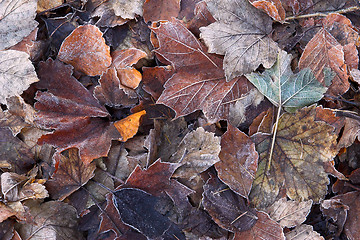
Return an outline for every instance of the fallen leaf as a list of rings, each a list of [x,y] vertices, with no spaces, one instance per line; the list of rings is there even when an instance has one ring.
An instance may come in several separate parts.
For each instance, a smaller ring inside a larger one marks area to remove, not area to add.
[[[147,0],[144,2],[143,9],[143,17],[145,21],[145,22],[163,20],[171,20],[172,17],[177,17],[180,11],[180,0],[159,0],[161,1],[155,0]]]
[[[221,150],[219,154],[220,161],[214,165],[218,173],[219,179],[229,186],[230,189],[247,199],[252,185],[253,180],[255,177],[257,166],[258,155],[255,149],[255,145],[247,135],[231,125],[228,125],[228,129],[221,139]]]
[[[58,7],[63,4],[63,0],[38,0],[37,5],[37,11],[38,13],[49,10],[53,8]]]
[[[148,67],[142,67],[143,73],[142,79],[143,83],[143,89],[150,94],[156,101],[160,96],[161,94],[164,89],[163,86],[166,81],[173,75],[173,70],[171,66],[157,66],[152,68]]]
[[[233,192],[215,176],[212,175],[204,186],[204,190],[202,203],[205,209],[212,217],[215,222],[222,227],[230,231],[234,232],[245,231],[251,229],[256,223],[258,219],[256,212],[256,210],[248,207],[245,199]]]
[[[0,2],[0,29],[1,35],[0,46],[0,50],[10,47],[20,42],[23,38],[27,36],[37,27],[38,23],[35,19],[36,15],[37,1],[33,0],[19,1],[6,0]],[[3,59],[3,55],[0,58]]]
[[[99,17],[98,21],[96,23],[97,26],[102,27],[115,27],[121,25],[122,25],[128,22],[128,19],[125,19],[115,14],[115,10],[112,6],[112,5],[108,3],[109,1],[104,2],[98,1],[99,2],[96,1],[92,2],[88,2],[87,7],[88,5],[88,10],[92,12],[91,15],[93,17]]]
[[[75,69],[84,73],[90,76],[100,75],[110,66],[112,59],[110,55],[110,49],[105,43],[102,32],[94,25],[84,25],[76,28],[63,42],[58,53],[58,59],[64,62],[72,65]]]
[[[267,13],[270,17],[277,21],[282,22],[284,21],[285,17],[285,11],[280,0],[249,0],[250,3],[255,7],[262,10]]]
[[[244,240],[242,239],[251,240],[259,240],[263,239],[270,240],[285,240],[285,239],[282,227],[275,221],[271,219],[267,213],[259,211],[256,211],[257,217],[258,218],[254,226],[250,229],[246,231],[240,232],[236,232],[234,238],[234,240]]]
[[[313,226],[304,224],[297,227],[291,231],[287,233],[286,232],[285,238],[286,236],[286,240],[324,240],[324,239],[320,234],[313,230]]]
[[[271,146],[272,134],[268,133],[258,133],[251,136],[256,145],[256,149],[259,154],[258,168],[249,198],[254,205],[261,209],[265,208],[273,204],[281,188],[286,188],[286,194],[290,199],[295,200],[302,201],[311,199],[315,202],[320,201],[326,194],[329,181],[327,174],[324,169],[324,162],[330,161],[337,153],[335,146],[337,135],[332,132],[334,128],[321,121],[315,121],[316,111],[320,111],[321,107],[310,106],[300,109],[295,114],[285,113],[279,118],[277,135],[275,139],[271,164],[269,164],[269,157]]]
[[[123,85],[129,88],[133,89],[137,88],[142,78],[141,73],[131,66],[135,64],[141,59],[147,56],[147,54],[143,51],[138,49],[132,48],[129,49],[121,50],[114,51],[112,54],[113,61],[112,66],[114,66],[117,71],[117,74],[122,85]]]
[[[114,123],[115,128],[117,129],[121,136],[121,141],[125,142],[129,139],[133,137],[137,132],[140,124],[141,117],[145,115],[146,113],[146,111],[144,110],[139,112],[138,112],[131,115]]]
[[[0,73],[1,71],[0,80],[0,104],[6,104],[6,98],[13,96],[19,96],[22,92],[28,88],[30,84],[39,81],[35,72],[35,68],[34,67],[29,59],[29,55],[24,52],[20,51],[12,50],[8,50],[4,51],[0,51],[0,60],[1,58],[0,67]],[[9,30],[3,31],[5,32]]]
[[[16,211],[15,211],[11,208],[5,205],[4,203],[0,202],[0,223],[4,222],[4,221],[10,217],[11,217],[16,215]]]
[[[115,15],[120,17],[124,19],[134,19],[136,15],[138,15],[142,16],[143,11],[142,7],[145,0],[108,0],[110,1],[103,2],[97,7],[97,11],[100,12],[105,12],[110,9],[113,10]]]
[[[200,28],[201,32],[201,37],[209,48],[209,52],[225,55],[224,62],[224,68],[227,82],[236,77],[254,71],[261,63],[265,68],[269,68],[275,63],[278,50],[276,43],[271,40],[267,35],[272,31],[272,21],[267,15],[254,7],[246,0],[208,0],[207,4],[210,11],[213,15],[217,22],[210,24],[209,26]]]
[[[340,199],[327,199],[329,200],[324,200],[321,204],[320,208],[322,212],[323,215],[327,217],[327,219],[332,219],[331,223],[336,225],[337,229],[336,233],[335,231],[335,236],[339,236],[343,232],[343,228],[347,218],[347,214],[349,209],[349,207],[343,204],[342,204]]]
[[[74,148],[68,150],[67,155],[61,154],[59,159],[56,160],[59,164],[55,172],[51,177],[46,183],[46,187],[52,199],[57,199],[63,201],[67,197],[84,185],[94,176],[94,171],[96,167],[95,163],[91,163],[88,165],[86,165],[81,161],[78,150]]]
[[[204,171],[220,160],[218,156],[221,150],[220,143],[220,138],[215,136],[214,137],[214,133],[206,132],[203,128],[199,127],[196,131],[191,132],[186,135],[182,140],[177,149],[177,152],[172,156],[171,156],[169,161],[175,163],[180,163],[181,165],[175,172],[172,177],[179,177],[189,179],[193,178],[200,173]]]
[[[193,33],[197,36],[199,36],[201,32],[200,31],[200,27],[204,27],[216,21],[208,9],[206,2],[207,1],[199,1],[195,6],[195,7],[194,11],[195,15],[187,24],[187,28]]]
[[[344,128],[343,133],[338,143],[337,148],[340,149],[344,147],[348,147],[353,144],[356,139],[359,139],[360,135],[360,124],[358,120],[350,118],[345,118],[345,124]]]
[[[166,105],[176,111],[176,118],[189,114],[197,110],[202,110],[211,124],[221,119],[230,119],[234,113],[241,112],[244,119],[247,115],[245,109],[250,106],[256,106],[262,101],[262,96],[244,77],[236,78],[229,82],[225,82],[224,72],[222,69],[222,59],[215,55],[207,54],[205,48],[187,28],[178,20],[173,19],[171,22],[161,23],[159,28],[152,28],[152,31],[157,35],[160,45],[156,52],[167,60],[170,61],[175,69],[175,73],[164,85],[165,89],[156,103]]]
[[[322,98],[327,89],[334,75],[329,69],[324,69],[324,83],[325,87],[320,84],[312,73],[310,69],[305,69],[294,75],[290,68],[291,60],[291,54],[287,54],[285,51],[281,51],[277,57],[277,61],[272,68],[266,70],[262,73],[253,73],[245,75],[248,80],[256,86],[259,91],[263,94],[277,107],[284,107],[285,110],[289,112],[295,112],[296,109],[309,105],[318,101]]]
[[[82,234],[76,229],[77,225],[77,219],[76,210],[72,207],[66,203],[53,201],[49,201],[40,205],[33,203],[33,205],[27,205],[30,209],[31,214],[34,218],[34,222],[31,224],[23,224],[19,226],[19,233],[22,239],[28,239],[37,240],[46,238],[50,240],[63,239],[83,239]]]
[[[55,129],[55,132],[48,134],[42,136],[38,141],[40,145],[46,143],[58,148],[57,149],[57,154],[64,150],[74,147],[78,148],[81,160],[86,164],[90,163],[94,159],[102,156],[106,156],[109,150],[112,139],[120,139],[121,137],[117,130],[109,120],[105,119],[109,114],[104,107],[102,107],[89,91],[79,82],[72,75],[72,68],[58,61],[49,59],[45,62],[40,63],[38,73],[41,80],[37,86],[42,89],[48,89],[47,93],[37,91],[35,109],[39,110],[35,122],[41,126],[48,129]]]
[[[294,201],[290,200],[286,200],[286,198],[281,198],[268,208],[266,211],[272,219],[278,222],[283,228],[285,227],[289,228],[298,226],[305,221],[307,216],[310,212],[313,203],[312,200],[301,202]]]

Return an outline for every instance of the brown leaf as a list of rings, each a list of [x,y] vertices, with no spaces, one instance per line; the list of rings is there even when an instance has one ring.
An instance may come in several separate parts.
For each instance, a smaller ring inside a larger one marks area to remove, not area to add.
[[[255,7],[262,10],[267,13],[270,17],[277,21],[282,22],[284,21],[285,17],[285,11],[280,0],[249,0],[250,3]]]
[[[146,52],[143,51],[138,49],[132,48],[129,49],[113,51],[112,55],[113,61],[112,66],[114,66],[117,71],[117,74],[122,85],[123,85],[129,88],[134,89],[138,86],[142,78],[141,73],[131,66],[135,64],[141,59],[147,56]]]
[[[322,214],[328,218],[328,219],[332,218],[332,223],[336,225],[337,229],[336,233],[335,231],[335,236],[340,236],[340,235],[343,231],[343,229],[345,222],[347,218],[347,213],[349,209],[349,207],[343,204],[342,204],[340,199],[327,199],[329,200],[324,200],[321,204],[320,208],[322,212]]]
[[[16,215],[16,211],[15,211],[11,208],[5,205],[4,203],[0,202],[0,223],[4,222],[7,219],[12,216]]]
[[[121,137],[117,130],[109,120],[102,118],[109,115],[105,108],[101,106],[91,93],[72,76],[71,67],[60,62],[49,59],[45,62],[40,63],[38,74],[41,80],[37,86],[40,88],[47,88],[48,92],[38,92],[36,96],[37,103],[35,105],[35,109],[40,110],[37,114],[36,123],[45,128],[51,129],[55,129],[54,133],[43,135],[37,143],[42,144],[46,143],[57,147],[57,154],[64,150],[74,147],[78,148],[80,152],[80,157],[85,164],[89,163],[95,158],[106,156],[109,150],[112,139],[120,139]]]
[[[215,20],[210,12],[207,7],[206,1],[200,1],[195,5],[195,9],[194,11],[195,15],[193,19],[187,23],[187,28],[193,33],[197,36],[199,36],[201,32],[200,31],[199,27],[204,27],[210,24],[215,22],[217,20]]]
[[[355,139],[360,139],[360,124],[358,120],[350,118],[345,118],[345,125],[342,136],[341,137],[338,143],[337,148],[340,149],[344,147],[348,147],[354,143]]]
[[[241,197],[226,187],[217,177],[212,175],[211,177],[204,186],[203,198],[202,202],[206,211],[210,214],[215,222],[222,227],[230,231],[234,232],[245,231],[251,229],[256,223],[258,218],[256,212],[256,210],[248,207],[244,198]]]
[[[274,120],[273,110],[274,109],[270,108],[268,110],[263,112],[255,118],[249,128],[249,135],[251,136],[257,133],[257,132],[261,132],[266,133],[271,132],[271,130]]]
[[[252,186],[252,184],[257,168],[258,155],[255,149],[255,145],[247,135],[231,125],[228,125],[228,129],[221,139],[221,150],[219,154],[220,161],[215,164],[215,167],[218,172],[218,177],[234,191],[243,197],[247,199]]]
[[[58,55],[58,59],[64,62],[72,65],[75,69],[84,73],[90,76],[100,75],[109,67],[111,63],[110,48],[105,44],[105,40],[102,36],[102,32],[94,25],[84,25],[78,27],[65,39],[60,48]]]
[[[165,89],[156,103],[163,103],[176,111],[176,117],[184,116],[198,110],[202,110],[211,124],[221,119],[229,119],[234,118],[236,114],[241,115],[242,118],[246,118],[245,109],[250,106],[255,106],[261,101],[263,97],[244,77],[236,78],[229,82],[226,82],[222,68],[222,59],[215,55],[207,54],[205,48],[196,38],[179,20],[174,19],[170,22],[162,23],[159,28],[152,28],[153,32],[157,35],[160,45],[156,52],[171,62],[175,69],[175,73],[164,85]],[[242,114],[238,114],[239,110]]]
[[[267,213],[259,211],[256,211],[257,216],[258,218],[254,226],[250,229],[246,231],[240,232],[236,232],[235,235],[234,240],[244,240],[242,239],[251,240],[259,240],[263,239],[270,240],[285,240],[285,239],[282,228],[277,222],[271,219]]]
[[[131,19],[135,18],[135,15],[139,15],[141,16],[143,11],[142,9],[144,1],[145,0],[108,0],[110,1],[103,2],[98,6],[97,11],[104,12],[109,9],[113,10],[115,15],[121,17],[125,19]]]
[[[120,25],[122,25],[128,22],[128,19],[125,19],[115,14],[115,10],[109,2],[109,1],[105,2],[99,1],[100,3],[96,2],[96,0],[93,4],[92,2],[88,1],[87,6],[89,7],[86,9],[92,10],[91,16],[94,17],[99,17],[99,19],[96,23],[97,26],[102,27],[114,27]]]
[[[67,197],[84,185],[94,176],[94,171],[96,167],[94,162],[86,165],[81,161],[78,150],[74,148],[71,149],[69,149],[66,156],[62,154],[60,155],[60,159],[55,159],[59,164],[56,171],[46,183],[45,187],[46,186],[52,199],[58,199],[62,201]]]
[[[327,185],[329,181],[327,174],[324,169],[324,162],[330,161],[337,153],[335,146],[337,135],[332,132],[334,128],[321,121],[315,121],[316,112],[323,108],[313,106],[303,108],[297,111],[295,115],[287,113],[285,113],[280,117],[273,150],[273,156],[269,170],[269,156],[271,149],[272,134],[268,133],[258,133],[251,136],[256,145],[256,149],[259,154],[258,168],[250,195],[250,199],[253,204],[259,208],[265,208],[271,205],[275,201],[280,189],[284,187],[287,195],[290,199],[302,201],[311,199],[317,202],[323,198],[327,191]]]
[[[150,0],[146,0],[143,6],[143,17],[145,21],[145,22],[163,20],[171,20],[172,17],[177,17],[180,11],[180,0]]]
[[[294,201],[290,200],[286,200],[286,198],[281,198],[268,208],[266,212],[268,213],[271,218],[279,223],[281,227],[285,227],[289,228],[297,226],[304,222],[311,209],[313,201],[312,200],[301,202]]]
[[[140,123],[141,117],[145,115],[146,113],[146,111],[144,110],[139,112],[138,112],[131,115],[114,123],[114,125],[120,134],[121,135],[121,139],[118,139],[124,142],[131,138],[137,133]]]
[[[160,97],[161,94],[164,89],[163,86],[166,81],[174,74],[173,70],[171,66],[157,66],[152,68],[148,67],[144,67],[142,68],[143,72],[143,76],[142,78],[143,84],[143,88],[146,92],[150,93],[152,97],[156,100]]]
[[[286,234],[286,239],[289,240],[324,240],[324,239],[320,234],[313,230],[313,226],[304,224],[297,227],[291,231],[287,233]]]

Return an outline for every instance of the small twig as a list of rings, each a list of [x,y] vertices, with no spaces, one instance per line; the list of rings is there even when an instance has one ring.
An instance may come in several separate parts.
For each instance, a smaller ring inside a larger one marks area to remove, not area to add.
[[[306,18],[313,17],[325,17],[330,14],[333,13],[343,14],[348,12],[352,12],[355,11],[360,10],[360,7],[356,6],[348,8],[344,9],[342,9],[337,11],[322,13],[315,13],[300,15],[296,16],[292,16],[285,18],[285,21],[290,20]]]

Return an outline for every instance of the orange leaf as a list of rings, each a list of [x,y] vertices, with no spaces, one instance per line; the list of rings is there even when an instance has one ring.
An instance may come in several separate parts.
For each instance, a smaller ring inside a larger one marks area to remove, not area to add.
[[[281,22],[284,21],[285,17],[285,11],[280,1],[281,0],[250,0],[251,4],[255,7],[262,10],[267,13],[270,17],[277,21]]]
[[[138,112],[131,115],[114,123],[114,125],[119,132],[122,138],[123,139],[121,141],[125,142],[129,139],[133,137],[137,132],[140,124],[140,120],[142,116],[146,114],[146,111],[144,110],[139,112]]]

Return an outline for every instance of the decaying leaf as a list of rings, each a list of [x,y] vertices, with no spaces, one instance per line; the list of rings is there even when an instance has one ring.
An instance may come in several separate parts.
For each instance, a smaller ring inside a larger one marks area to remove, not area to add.
[[[333,132],[333,127],[321,121],[315,121],[316,111],[321,111],[321,107],[310,106],[300,109],[295,114],[285,113],[279,119],[277,135],[275,139],[271,164],[268,163],[271,146],[272,135],[269,133],[258,133],[251,136],[256,145],[256,149],[259,154],[258,168],[250,195],[250,199],[253,204],[259,208],[265,208],[271,205],[275,200],[281,188],[286,188],[286,194],[290,199],[295,200],[302,201],[311,199],[317,202],[323,198],[326,192],[329,181],[327,174],[324,169],[324,162],[331,161],[337,152],[335,146],[337,137]]]
[[[249,0],[253,6],[264,11],[265,12],[271,17],[275,20],[280,22],[284,21],[285,17],[285,11],[280,0]]]
[[[215,164],[215,167],[218,173],[219,178],[230,187],[230,189],[242,196],[242,197],[247,198],[250,191],[257,167],[258,155],[255,149],[255,145],[247,135],[231,125],[228,125],[228,129],[221,139],[221,150],[219,154],[220,161]]]
[[[334,235],[337,236],[341,236],[339,235],[343,232],[343,228],[346,221],[349,208],[348,206],[342,203],[341,204],[341,199],[337,198],[339,199],[329,199],[322,201],[320,208],[323,214],[323,215],[327,217],[327,219],[332,219],[331,223],[335,223],[334,224],[337,228]]]
[[[171,66],[159,66],[154,68],[144,67],[142,68],[143,72],[142,80],[143,82],[143,88],[146,92],[150,93],[155,100],[157,100],[160,96],[164,88],[163,87],[164,83],[173,75],[173,70]]]
[[[345,120],[345,124],[343,133],[338,143],[338,149],[340,149],[344,147],[348,147],[353,144],[356,139],[359,139],[360,135],[360,123],[358,120],[349,118],[346,118]]]
[[[63,42],[60,48],[58,55],[58,59],[64,62],[72,65],[75,69],[84,73],[90,76],[100,75],[110,66],[112,59],[110,55],[110,47],[105,44],[105,40],[102,36],[102,32],[94,25],[84,25],[76,28]]]
[[[281,51],[277,57],[277,61],[272,68],[266,70],[262,73],[252,73],[246,75],[250,82],[254,84],[260,92],[266,96],[274,105],[280,108],[283,107],[289,112],[293,112],[297,109],[319,101],[327,90],[326,86],[330,85],[331,81],[334,76],[329,69],[324,69],[324,83],[325,87],[320,84],[312,73],[310,69],[305,69],[294,75],[290,68],[291,60],[291,54],[287,54],[285,51]]]
[[[290,200],[286,200],[286,198],[281,198],[268,208],[267,211],[272,219],[278,222],[282,226],[280,227],[285,227],[289,228],[297,226],[304,222],[311,209],[313,201],[312,200],[301,202],[294,201]]]
[[[19,1],[5,0],[0,2],[0,50],[13,46],[19,42],[25,37],[29,35],[31,31],[35,29],[38,24],[35,20],[37,4],[37,0],[29,0]],[[4,59],[1,55],[0,59]]]
[[[218,156],[220,152],[220,137],[215,137],[213,133],[207,132],[201,127],[194,131],[189,133],[184,137],[179,145],[176,153],[170,158],[170,162],[179,163],[182,165],[177,169],[173,175],[173,177],[178,177],[190,179],[201,173],[220,160]]]
[[[143,6],[143,15],[145,22],[152,21],[167,20],[171,20],[172,17],[177,17],[180,11],[180,0],[150,0],[146,0]]]
[[[309,225],[304,224],[297,227],[291,231],[287,233],[286,234],[286,240],[324,240],[324,239],[320,234],[313,230],[313,227]]]
[[[110,1],[102,2],[100,6],[95,10],[102,13],[111,10],[113,11],[115,15],[120,17],[124,19],[131,19],[135,18],[136,14],[142,16],[143,11],[142,7],[143,7],[144,0],[108,0]]]
[[[54,199],[58,199],[61,201],[87,183],[87,181],[93,177],[95,168],[96,168],[95,163],[91,163],[88,165],[86,165],[81,161],[78,150],[74,148],[68,150],[67,155],[69,156],[65,156],[62,154],[58,157],[62,158],[57,160],[59,164],[56,171],[46,183],[47,190],[49,191],[50,196]]]
[[[201,32],[201,37],[209,48],[209,52],[225,55],[224,62],[224,68],[227,81],[231,81],[235,77],[254,71],[261,63],[265,68],[269,68],[275,63],[278,50],[277,44],[267,36],[272,31],[272,21],[267,15],[251,5],[248,0],[208,0],[207,4],[210,11],[213,15],[217,22],[210,24],[209,26],[200,28]]]
[[[19,95],[25,90],[33,83],[39,81],[35,72],[35,68],[34,67],[29,59],[29,55],[24,52],[20,51],[12,50],[8,50],[4,51],[0,51],[0,60],[1,58],[0,67],[0,104],[6,104],[6,98]],[[0,5],[4,3],[3,1]],[[0,10],[1,12],[1,5]]]
[[[221,119],[228,119],[237,112],[242,118],[246,118],[247,114],[245,109],[250,106],[257,106],[262,100],[262,96],[244,77],[236,78],[229,82],[225,82],[224,72],[222,69],[222,59],[215,55],[207,54],[205,48],[197,39],[180,21],[173,19],[171,22],[161,23],[160,27],[151,29],[157,36],[161,46],[155,51],[167,60],[171,62],[175,69],[175,73],[164,85],[164,90],[157,102],[168,106],[176,111],[176,117],[180,117],[191,113],[197,110],[202,110],[211,123],[215,122]]]
[[[258,219],[255,209],[248,207],[245,199],[233,192],[229,189],[215,176],[211,176],[211,177],[204,186],[203,200],[202,202],[206,210],[212,217],[215,222],[222,227],[233,232],[245,231],[251,229],[256,223]]]
[[[145,115],[147,111],[143,110],[142,111],[135,113],[129,116],[114,123],[114,125],[117,130],[120,134],[121,135],[121,139],[118,139],[124,142],[131,138],[137,133],[140,123],[141,117]]]

